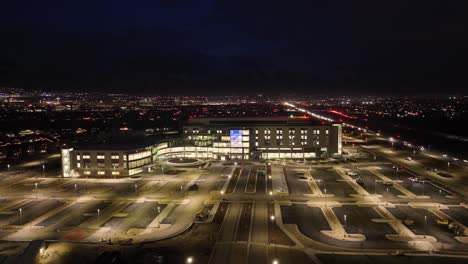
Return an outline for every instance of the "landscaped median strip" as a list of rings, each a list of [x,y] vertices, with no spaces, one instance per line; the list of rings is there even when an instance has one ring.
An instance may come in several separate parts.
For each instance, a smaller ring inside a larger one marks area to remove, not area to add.
[[[356,181],[349,176],[341,169],[336,169],[336,172],[347,182],[348,182],[351,187],[355,190],[358,195],[364,196],[368,196],[370,195],[365,189],[355,182]]]
[[[369,170],[369,171],[381,179],[382,181],[387,182],[391,182],[393,183],[393,187],[405,195],[398,195],[398,197],[403,198],[413,198],[428,199],[431,197],[427,196],[418,196],[405,188],[398,183],[399,182],[392,181],[392,180],[381,173],[377,171],[372,169],[373,170]]]
[[[308,196],[322,197],[324,196],[317,183],[313,178],[313,177],[310,171],[307,170],[305,173],[306,177],[307,175],[307,180],[306,180],[309,186],[313,193],[314,194],[310,195]],[[326,196],[329,197],[335,196],[331,194],[330,194]]]
[[[456,223],[463,228],[464,232],[463,236],[455,236],[455,239],[462,243],[468,244],[468,229],[466,226],[459,222],[454,220],[453,218],[441,211],[440,209],[448,209],[448,207],[444,206],[442,208],[438,207],[437,208],[433,207],[427,210],[429,211],[435,215],[440,219],[446,219],[451,221],[449,222],[454,222]]]
[[[347,241],[358,242],[365,241],[366,237],[361,234],[350,234],[346,233],[344,229],[342,224],[341,224],[333,210],[333,207],[341,207],[341,203],[334,201],[328,203],[318,202],[314,202],[310,201],[306,204],[311,207],[319,207],[322,211],[328,223],[332,230],[321,230],[320,232],[325,235],[335,239]]]
[[[438,241],[432,236],[420,235],[416,235],[410,230],[398,219],[392,214],[383,206],[377,206],[372,208],[383,218],[379,219],[372,219],[373,223],[374,222],[388,223],[394,230],[398,234],[387,234],[386,236],[389,240],[396,241],[401,241],[405,242],[414,241],[422,241],[434,243]]]

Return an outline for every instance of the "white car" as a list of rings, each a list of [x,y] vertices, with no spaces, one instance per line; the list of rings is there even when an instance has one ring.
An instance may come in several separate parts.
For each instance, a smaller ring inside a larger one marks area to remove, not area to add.
[[[345,173],[349,176],[357,176],[357,173],[355,172],[349,171]]]

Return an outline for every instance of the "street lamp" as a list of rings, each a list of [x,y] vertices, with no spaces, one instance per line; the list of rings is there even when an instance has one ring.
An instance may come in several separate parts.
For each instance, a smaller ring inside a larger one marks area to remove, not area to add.
[[[375,179],[374,182],[374,195],[376,195],[376,189],[377,179]]]
[[[423,179],[423,185],[422,194],[424,197],[425,186],[425,182]]]
[[[98,227],[100,224],[100,209],[97,209],[98,219]]]
[[[20,220],[20,225],[22,225],[22,208],[19,208]]]
[[[42,165],[43,177],[45,176],[45,164]]]
[[[416,154],[416,150],[413,150],[413,155],[415,158]]]
[[[187,257],[186,262],[188,264],[194,263],[193,262],[193,257]]]
[[[10,164],[7,164],[7,168],[9,172],[10,170]]]
[[[76,193],[77,191],[77,184],[75,182],[74,187]]]
[[[427,225],[427,215],[425,215],[424,218],[424,233],[426,234],[427,233],[426,229]],[[424,237],[426,236],[425,234]]]
[[[37,200],[38,193],[37,195],[38,190],[37,192],[38,184],[36,181],[35,186],[36,198]]]
[[[279,261],[275,259],[275,260],[272,261],[272,264],[279,264]]]
[[[270,219],[272,222],[275,220],[275,216],[273,215],[272,216],[271,214]]]
[[[347,222],[347,216],[348,215],[344,214],[344,236],[346,236],[346,232]]]
[[[449,173],[450,170],[450,162],[447,162],[447,169]]]

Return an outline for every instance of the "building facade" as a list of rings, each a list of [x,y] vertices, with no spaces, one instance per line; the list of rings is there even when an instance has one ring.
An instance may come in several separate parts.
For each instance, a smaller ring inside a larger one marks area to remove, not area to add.
[[[341,124],[324,125],[313,123],[312,119],[302,118],[201,118],[188,120],[182,128],[181,137],[161,140],[157,143],[137,145],[103,145],[62,149],[62,169],[64,177],[81,176],[126,177],[149,171],[157,160],[175,157],[187,157],[225,160],[238,159],[303,159],[337,157],[341,156]]]
[[[183,128],[183,136],[189,141],[191,141],[193,146],[211,148],[208,152],[212,153],[211,158],[224,160],[227,159],[248,159],[258,157],[265,159],[297,159],[341,156],[341,124],[324,125],[314,124],[312,120],[302,117],[298,118],[221,118],[209,119],[211,118],[190,119]]]

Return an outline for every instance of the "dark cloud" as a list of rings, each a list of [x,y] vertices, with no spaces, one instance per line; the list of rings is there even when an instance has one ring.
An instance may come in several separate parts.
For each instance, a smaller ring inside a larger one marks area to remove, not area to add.
[[[400,91],[412,93],[446,91],[461,92],[468,83],[466,72],[468,68],[468,22],[464,12],[468,6],[466,1],[310,1],[303,0],[289,1],[187,1],[115,1],[12,1],[0,4],[0,27],[2,38],[0,45],[0,84],[30,87],[48,87],[58,89],[95,89],[134,92],[155,91],[161,93],[211,93],[216,86],[218,92],[279,92],[286,88],[292,92],[381,93]]]

